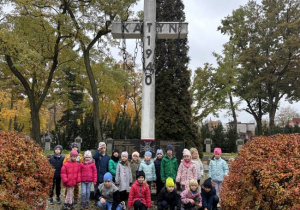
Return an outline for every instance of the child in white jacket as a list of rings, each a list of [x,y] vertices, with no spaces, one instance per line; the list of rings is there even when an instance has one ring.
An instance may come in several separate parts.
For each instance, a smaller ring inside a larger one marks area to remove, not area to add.
[[[197,168],[197,176],[198,174],[197,180],[199,185],[200,185],[200,181],[204,174],[204,171],[203,164],[199,156],[198,150],[195,148],[191,148],[190,151],[192,156],[192,160],[196,166]]]

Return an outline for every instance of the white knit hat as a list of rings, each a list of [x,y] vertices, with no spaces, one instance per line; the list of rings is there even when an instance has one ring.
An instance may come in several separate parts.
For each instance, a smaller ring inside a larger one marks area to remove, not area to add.
[[[128,152],[127,151],[123,151],[121,154],[121,157],[124,156],[128,157]]]
[[[87,150],[86,152],[85,150],[84,157],[84,158],[89,157],[90,157],[91,159],[92,155],[91,151]]]
[[[187,149],[184,149],[183,152],[183,156],[191,156],[191,152]]]

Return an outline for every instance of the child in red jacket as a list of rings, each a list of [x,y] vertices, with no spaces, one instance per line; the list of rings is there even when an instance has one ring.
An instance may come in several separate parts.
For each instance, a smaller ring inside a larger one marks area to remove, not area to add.
[[[146,209],[151,207],[151,195],[149,187],[146,181],[145,180],[145,173],[142,171],[137,171],[136,173],[136,177],[137,179],[132,186],[129,193],[128,205],[128,209],[130,210],[133,206],[134,208],[134,210],[146,210]]]
[[[63,184],[66,188],[67,192],[67,196],[66,196],[64,205],[63,209],[66,209],[74,207],[73,206],[72,202],[73,198],[73,194],[74,186],[78,183],[80,182],[81,177],[80,170],[80,166],[77,162],[76,160],[78,155],[78,153],[76,150],[72,150],[70,154],[70,158],[63,166],[61,170],[61,176]]]
[[[92,156],[91,151],[87,150],[84,154],[84,161],[80,164],[81,180],[81,209],[87,209],[89,208],[90,190],[92,183],[96,184],[97,180],[97,172],[95,164],[93,158],[92,160]]]

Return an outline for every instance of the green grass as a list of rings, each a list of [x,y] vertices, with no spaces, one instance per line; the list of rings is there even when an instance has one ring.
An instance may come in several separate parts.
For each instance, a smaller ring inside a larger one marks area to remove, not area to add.
[[[54,153],[54,151],[52,150],[44,150],[44,155],[53,155]],[[63,150],[62,153],[64,155],[66,155],[70,153],[70,150]],[[80,151],[81,154],[84,155],[84,151]]]
[[[222,153],[221,157],[222,156],[229,157],[237,157],[238,153]],[[212,158],[213,154],[214,153],[207,153],[203,152],[203,156],[211,156]]]

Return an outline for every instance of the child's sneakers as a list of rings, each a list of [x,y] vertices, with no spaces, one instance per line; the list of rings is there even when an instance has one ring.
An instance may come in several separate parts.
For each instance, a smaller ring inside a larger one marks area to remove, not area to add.
[[[55,205],[54,204],[52,196],[49,200],[49,204],[51,205]]]
[[[120,202],[120,203],[122,207],[122,209],[126,210],[126,205],[124,201]]]
[[[60,197],[57,197],[56,200],[57,203],[60,204],[61,204],[61,202]]]

